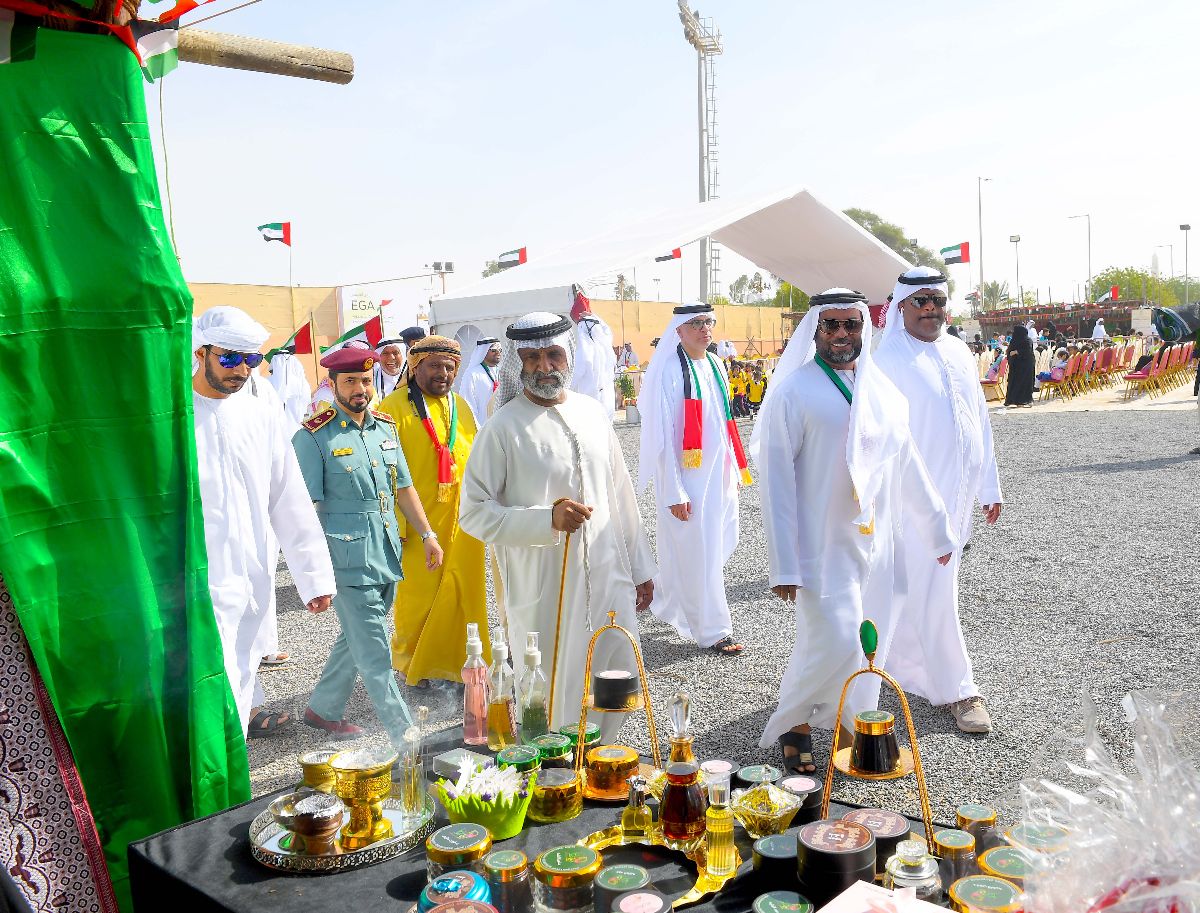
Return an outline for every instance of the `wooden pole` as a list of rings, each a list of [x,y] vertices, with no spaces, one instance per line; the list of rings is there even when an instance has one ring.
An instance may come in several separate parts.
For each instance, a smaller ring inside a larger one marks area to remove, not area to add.
[[[353,57],[347,53],[284,43],[265,39],[216,32],[195,28],[183,27],[179,31],[178,54],[180,60],[213,66],[310,79],[341,84],[350,83],[354,74]]]
[[[320,375],[320,368],[318,354],[319,346],[317,340],[317,331],[314,312],[310,309],[310,334],[312,353],[314,364],[314,373],[315,385],[319,386],[321,380]]]

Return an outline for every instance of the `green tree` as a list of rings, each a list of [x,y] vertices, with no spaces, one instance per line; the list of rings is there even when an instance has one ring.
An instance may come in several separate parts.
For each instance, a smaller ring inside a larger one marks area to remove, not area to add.
[[[774,296],[763,303],[770,306],[801,312],[807,311],[809,305],[810,297],[805,292],[782,279],[777,279]]]
[[[989,281],[984,283],[983,290],[983,310],[986,312],[1008,307],[1012,304],[1012,300],[1007,282]]]
[[[915,238],[909,238],[901,227],[885,220],[873,211],[857,208],[853,208],[843,211],[846,215],[898,254],[916,265],[934,268],[945,273],[946,265],[942,258],[934,251],[919,245]],[[948,290],[952,295],[954,290],[954,282],[951,278],[948,283]]]
[[[618,274],[616,279],[615,288],[615,293],[618,301],[635,301],[640,300],[638,291],[636,287],[626,281],[624,274]]]
[[[1165,280],[1165,284],[1174,294],[1178,303],[1186,303],[1186,298],[1195,301],[1200,297],[1200,278],[1192,277],[1188,278],[1185,285],[1185,278],[1181,276]]]
[[[486,278],[502,271],[502,269],[497,260],[490,260],[485,262],[485,267],[482,273],[482,277]]]
[[[746,301],[747,292],[750,282],[748,275],[743,274],[733,281],[729,287],[729,296],[733,303],[738,304],[744,304]]]
[[[1022,305],[1029,308],[1036,307],[1038,304],[1037,292],[1033,291],[1024,291],[1022,299]]]
[[[1173,306],[1180,303],[1182,296],[1182,279],[1178,280],[1179,286],[1178,294],[1170,281],[1155,277],[1148,271],[1132,267],[1109,267],[1093,277],[1091,284],[1093,299],[1101,297],[1113,286],[1117,286],[1119,290],[1119,300],[1139,300],[1144,298],[1158,306]]]

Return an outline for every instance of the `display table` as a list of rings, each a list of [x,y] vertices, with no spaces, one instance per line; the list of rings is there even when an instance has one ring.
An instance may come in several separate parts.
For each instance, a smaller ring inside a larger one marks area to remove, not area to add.
[[[252,859],[248,831],[251,822],[275,797],[291,790],[281,790],[129,845],[130,880],[136,910],[142,913],[168,908],[193,913],[205,911],[317,913],[387,909],[406,911],[417,899],[426,882],[426,862],[423,848],[381,864],[330,875],[298,875],[271,870]],[[575,842],[593,832],[617,824],[623,804],[586,802],[582,815],[568,822],[542,825],[530,822],[519,836],[497,843],[496,847],[520,849],[532,860],[546,849]],[[683,895],[694,883],[696,869],[681,855],[634,846],[604,850],[606,862],[634,862],[648,869],[656,887],[669,896]],[[736,829],[738,847],[744,861],[738,876],[720,895],[687,909],[731,913],[749,911],[754,897],[766,890],[777,890],[796,886],[759,884],[752,871],[749,838],[739,825]],[[838,817],[851,806],[833,803],[831,817]],[[457,743],[445,741],[433,747],[438,754]],[[924,830],[919,820],[913,822],[914,833],[922,834]],[[438,825],[447,821],[441,811]]]

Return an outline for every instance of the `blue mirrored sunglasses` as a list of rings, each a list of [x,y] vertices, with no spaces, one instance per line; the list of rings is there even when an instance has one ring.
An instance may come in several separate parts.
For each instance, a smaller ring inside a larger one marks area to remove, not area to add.
[[[263,360],[265,356],[260,353],[223,352],[225,353],[214,353],[218,361],[223,368],[229,369],[236,368],[244,361],[249,368],[256,368]]]

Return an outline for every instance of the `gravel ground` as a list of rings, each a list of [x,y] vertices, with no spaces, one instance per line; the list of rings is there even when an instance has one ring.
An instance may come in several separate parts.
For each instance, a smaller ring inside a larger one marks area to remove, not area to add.
[[[1144,411],[1040,414],[1036,410],[992,416],[1006,505],[998,525],[977,530],[963,567],[961,604],[965,637],[997,728],[989,737],[960,734],[948,712],[917,698],[911,699],[936,818],[952,818],[954,805],[970,800],[999,804],[1010,818],[1019,806],[1015,785],[1021,778],[1047,772],[1055,754],[1081,733],[1081,698],[1086,693],[1096,701],[1102,730],[1127,756],[1128,733],[1119,704],[1129,690],[1154,689],[1167,694],[1181,743],[1194,761],[1200,761],[1200,702],[1184,680],[1195,678],[1191,645],[1200,579],[1194,562],[1200,459],[1185,454],[1195,443],[1192,415]],[[767,592],[766,551],[756,488],[741,493],[741,543],[725,571],[735,630],[747,649],[739,659],[699,651],[648,614],[641,619],[642,646],[661,727],[667,727],[665,703],[682,682],[692,698],[696,753],[741,763],[778,762],[777,750],[757,747],[762,727],[775,705],[778,683],[794,639],[793,610]],[[285,567],[278,576],[280,644],[294,655],[290,664],[262,675],[269,705],[302,711],[337,631],[335,615],[313,617],[303,610]],[[324,743],[318,732],[298,724],[276,737],[249,742],[253,790],[257,796],[297,780],[296,756]],[[884,785],[838,777],[835,797],[916,812],[916,784],[912,778]],[[419,691],[402,687],[410,706],[427,705],[438,728],[461,722],[461,696],[454,688]],[[364,742],[384,739],[361,684],[350,702],[346,718],[369,729]],[[636,470],[638,427],[616,426],[631,469]],[[626,743],[648,752],[643,728],[634,717],[621,734]],[[650,497],[642,497],[643,513],[653,538],[654,516]],[[828,733],[817,732],[817,752],[827,758]]]

